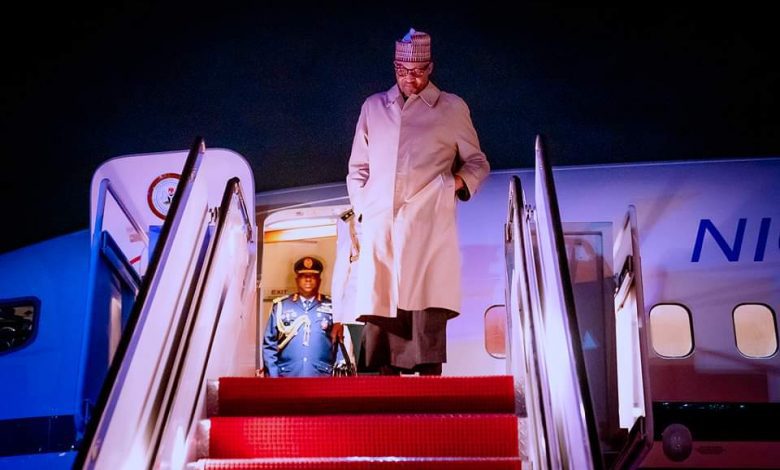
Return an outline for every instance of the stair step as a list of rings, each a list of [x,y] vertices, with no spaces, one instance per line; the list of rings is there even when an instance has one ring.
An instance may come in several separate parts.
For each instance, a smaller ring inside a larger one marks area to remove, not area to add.
[[[410,458],[388,457],[345,457],[347,458],[287,459],[203,459],[193,464],[188,465],[188,470],[225,470],[232,469],[251,470],[290,469],[327,470],[426,470],[521,470],[521,460],[516,457],[454,458]]]
[[[210,402],[207,407],[211,416],[314,415],[404,413],[515,413],[515,400],[512,377],[507,376],[461,377],[415,377],[357,376],[353,377],[282,378],[223,377],[219,379],[218,393],[209,393]]]
[[[208,458],[255,458],[384,457],[388,456],[405,457],[518,457],[518,420],[513,414],[391,415],[374,414],[374,415],[235,417],[216,417],[210,419]]]

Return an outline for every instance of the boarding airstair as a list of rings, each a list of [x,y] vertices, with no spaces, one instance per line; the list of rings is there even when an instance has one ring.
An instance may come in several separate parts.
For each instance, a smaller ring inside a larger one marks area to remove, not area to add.
[[[256,235],[252,201],[243,195],[253,191],[251,177],[228,151],[208,150],[199,138],[187,153],[132,156],[111,161],[96,176],[93,234],[96,261],[107,267],[93,270],[92,309],[118,325],[112,329],[110,364],[102,385],[92,387],[89,416],[73,468],[347,468],[520,469],[521,463],[513,381],[507,376],[477,377],[340,377],[313,379],[272,379],[254,377],[256,317]],[[113,253],[119,253],[136,274],[118,296],[114,286],[122,274],[110,262]],[[170,196],[161,227],[153,228],[154,217],[138,207],[161,210],[166,194]],[[183,170],[164,170],[169,160]],[[102,239],[115,241],[107,251]],[[143,254],[133,257],[139,241]]]
[[[128,315],[124,305],[116,315],[122,319],[118,343],[112,345],[110,367],[95,399],[74,468],[230,468],[255,469],[288,468],[518,469],[529,462],[532,468],[603,468],[571,295],[566,289],[565,253],[560,248],[560,224],[549,168],[537,177],[537,212],[530,217],[518,180],[513,180],[507,229],[509,349],[509,375],[474,377],[387,377],[373,376],[284,379],[255,378],[257,233],[251,203],[243,194],[253,194],[251,170],[226,170],[234,158],[225,152],[208,155],[200,139],[188,153],[167,213],[155,239],[148,240],[150,255]],[[166,195],[162,183],[173,178],[167,173],[146,171],[143,182],[158,173],[140,203],[124,196],[139,183],[127,180],[127,175],[146,167],[130,159],[104,171],[122,205],[119,225],[108,229],[126,259],[133,246],[122,240],[128,217],[141,204],[158,202]],[[110,288],[92,295],[93,308],[112,311],[117,297]],[[145,230],[149,223],[136,215],[132,231]],[[550,344],[566,344],[566,350],[546,351]],[[535,241],[528,224],[535,219]]]
[[[507,365],[518,392],[522,456],[536,469],[598,469],[605,468],[586,366],[565,249],[563,231],[551,167],[545,154],[543,139],[538,135],[535,147],[534,207],[528,204],[519,177],[512,177],[509,186],[508,212],[504,235],[507,272],[506,302],[507,310]]]
[[[254,194],[252,171],[242,156],[225,149],[206,149],[202,138],[197,138],[189,151],[134,155],[110,160],[97,170],[93,182],[92,227],[93,249],[89,299],[94,328],[84,337],[89,349],[109,364],[100,381],[85,382],[85,423],[74,468],[126,468],[183,467],[203,408],[206,378],[253,373],[256,266],[256,234],[253,217],[253,200],[244,196]]]

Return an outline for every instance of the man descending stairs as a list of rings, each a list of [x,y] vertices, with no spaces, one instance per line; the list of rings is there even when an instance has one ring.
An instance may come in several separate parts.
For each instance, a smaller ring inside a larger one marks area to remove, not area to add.
[[[512,379],[508,376],[464,377],[403,377],[358,376],[335,378],[222,378],[209,384],[208,408],[210,418],[202,424],[203,436],[199,461],[190,464],[190,468],[217,469],[391,469],[520,469],[518,430]]]

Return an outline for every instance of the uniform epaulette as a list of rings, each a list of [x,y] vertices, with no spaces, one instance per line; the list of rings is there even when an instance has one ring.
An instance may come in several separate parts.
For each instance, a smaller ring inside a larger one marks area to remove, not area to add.
[[[273,304],[275,304],[284,300],[290,297],[290,294],[275,298],[272,301]]]

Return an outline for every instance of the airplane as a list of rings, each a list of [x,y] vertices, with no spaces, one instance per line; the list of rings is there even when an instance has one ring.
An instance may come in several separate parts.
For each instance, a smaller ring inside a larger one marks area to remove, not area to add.
[[[457,220],[462,263],[462,313],[448,324],[448,358],[443,377],[488,381],[490,377],[509,377],[515,405],[518,461],[533,468],[776,468],[780,458],[780,372],[777,314],[780,296],[780,157],[552,167],[540,136],[534,148],[535,168],[493,171],[473,199],[458,206]],[[208,468],[201,443],[215,387],[220,377],[255,377],[263,370],[259,345],[273,299],[294,289],[290,265],[301,256],[314,255],[324,262],[322,291],[336,290],[333,267],[343,260],[344,216],[351,209],[345,183],[335,183],[254,193],[253,173],[243,156],[226,149],[208,148],[199,137],[188,151],[136,154],[109,159],[95,172],[91,187],[91,228],[0,255],[0,368],[5,384],[0,395],[0,468]]]

